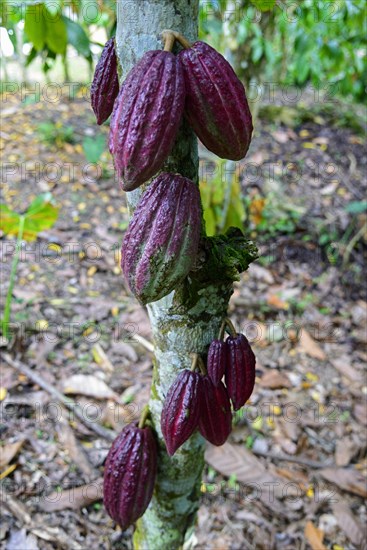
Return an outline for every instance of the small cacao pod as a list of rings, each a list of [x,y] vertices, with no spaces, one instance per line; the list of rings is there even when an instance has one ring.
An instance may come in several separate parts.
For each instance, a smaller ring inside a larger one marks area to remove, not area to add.
[[[233,404],[234,409],[237,410],[243,406],[249,398],[253,391],[255,380],[255,365],[256,361],[255,356],[246,337],[240,333],[235,336],[229,336],[226,341],[228,353],[227,354],[227,363],[225,375],[225,381],[230,398]]]
[[[161,426],[162,432],[167,448],[168,453],[171,457],[176,451],[192,434],[197,427],[201,411],[202,397],[202,376],[198,373],[185,369],[179,374],[167,393],[164,403],[161,416]]]
[[[230,402],[226,388],[220,380],[216,387],[209,377],[205,376],[202,380],[203,388],[203,396],[200,416],[199,421],[199,432],[211,443],[218,446],[223,445],[227,439],[232,429],[232,415]]]
[[[96,66],[93,80],[91,86],[91,104],[99,125],[106,121],[111,114],[113,110],[114,103],[119,91],[119,84],[117,70],[117,62],[115,48],[115,41],[112,37],[105,45],[100,58]]]
[[[209,378],[210,378],[215,386],[218,386],[220,382],[224,375],[226,369],[227,353],[227,346],[225,341],[219,340],[217,339],[212,341],[209,347],[207,361],[207,370]]]
[[[106,460],[104,472],[104,482],[103,487],[105,508],[114,521],[124,530],[143,515],[152,497],[155,482],[157,467],[157,447],[152,431],[149,427],[140,428],[131,424],[125,427],[113,443]]]
[[[177,58],[172,52],[156,50],[147,52],[139,62],[135,65],[126,78],[116,101],[111,120],[109,144],[110,150],[114,157],[114,164],[123,189],[127,191],[132,191],[151,178],[157,173],[172,150],[182,117],[185,98],[185,91],[182,67]]]
[[[186,91],[186,100],[185,113],[188,120],[198,137],[207,148],[221,158],[239,160],[245,157],[250,144],[253,127],[251,114],[249,108],[244,87],[230,65],[222,55],[206,43],[197,40],[190,48],[181,51],[178,56],[183,65]]]
[[[191,180],[176,174],[163,173],[151,183],[141,199],[130,222],[123,242],[121,267],[131,290],[140,302],[144,304],[155,301],[170,293],[187,275],[195,262],[198,250],[201,226],[201,215],[200,194],[198,188]]]

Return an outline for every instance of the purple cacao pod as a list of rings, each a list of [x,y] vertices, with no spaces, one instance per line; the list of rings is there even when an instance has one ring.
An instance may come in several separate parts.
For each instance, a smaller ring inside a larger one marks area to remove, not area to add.
[[[172,150],[182,117],[185,99],[185,88],[182,68],[176,56],[170,52],[157,50],[147,52],[129,73],[117,98],[111,120],[109,144],[110,150],[114,157],[114,164],[123,189],[127,191],[132,191],[151,178],[157,173]]]
[[[117,69],[117,62],[115,48],[115,41],[112,37],[105,45],[100,58],[96,66],[93,80],[91,86],[91,104],[99,125],[106,121],[111,114],[113,110],[114,103],[119,91],[119,85]]]
[[[207,364],[207,370],[209,378],[210,378],[215,386],[218,386],[225,373],[226,368],[227,354],[227,346],[225,341],[215,339],[211,343],[208,351]]]
[[[205,376],[202,381],[203,385],[203,396],[200,416],[199,421],[199,432],[211,443],[218,446],[223,445],[227,439],[232,429],[232,415],[230,402],[226,388],[220,380],[216,388],[208,376]]]
[[[171,457],[175,452],[192,434],[197,427],[201,411],[202,397],[202,376],[198,373],[186,369],[179,374],[169,390],[165,399],[161,416],[161,425],[162,433],[166,443],[168,453]]]
[[[201,215],[200,194],[198,188],[191,180],[176,174],[163,173],[152,182],[141,199],[130,222],[123,242],[121,267],[131,290],[140,302],[144,304],[155,301],[170,293],[187,275],[195,262],[198,250],[201,226]]]
[[[198,41],[189,48],[181,51],[178,56],[183,65],[186,91],[186,100],[185,113],[188,120],[198,137],[207,148],[221,158],[239,160],[245,157],[250,144],[253,129],[252,118],[249,108],[244,87],[230,65],[222,55],[206,43]]]
[[[106,460],[104,472],[104,483],[103,487],[105,508],[114,521],[124,530],[143,515],[152,497],[155,482],[157,467],[157,446],[152,432],[149,427],[141,428],[131,424],[125,427],[113,443]]]
[[[233,404],[234,409],[237,410],[244,405],[251,395],[254,387],[255,379],[255,365],[256,361],[255,356],[246,337],[240,333],[235,336],[229,336],[226,341],[227,347],[227,363],[225,375],[225,381],[229,395]]]

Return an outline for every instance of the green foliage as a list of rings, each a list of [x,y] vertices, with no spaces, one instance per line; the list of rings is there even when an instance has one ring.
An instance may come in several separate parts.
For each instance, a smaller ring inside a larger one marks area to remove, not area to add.
[[[266,237],[271,237],[277,234],[285,234],[294,233],[299,222],[305,211],[303,207],[292,204],[286,200],[282,192],[269,191],[266,198],[256,196],[251,199],[247,199],[246,203],[248,211],[248,216],[253,226],[257,233],[262,233]]]
[[[367,200],[362,200],[364,201],[353,201],[348,204],[345,208],[346,211],[352,214],[360,214],[367,211]]]
[[[91,137],[86,137],[83,141],[83,145],[82,143],[84,153],[86,158],[89,163],[96,163],[100,160],[102,153],[105,151],[106,145],[105,135],[98,134],[97,136]]]
[[[65,23],[67,34],[67,39],[68,43],[74,47],[79,54],[89,61],[93,60],[92,59],[90,47],[90,42],[88,37],[85,31],[82,26],[76,23],[67,17],[63,16],[62,19]]]
[[[12,210],[5,204],[0,204],[0,230],[7,235],[17,235],[16,246],[12,261],[9,283],[2,321],[2,331],[5,338],[8,338],[9,332],[9,325],[13,290],[16,277],[16,272],[21,248],[23,240],[30,241],[34,241],[39,233],[53,226],[58,217],[58,209],[55,205],[50,193],[46,193],[37,196],[30,205],[26,212],[20,214]]]
[[[65,54],[67,45],[67,32],[65,22],[61,17],[59,13],[53,14],[44,3],[39,3],[27,7],[25,15],[25,24],[24,29],[26,36],[33,45],[38,52],[45,49],[55,54]]]
[[[39,124],[37,128],[37,132],[42,142],[51,145],[55,145],[59,147],[66,143],[74,143],[74,128],[71,126],[65,126],[60,123],[45,122]]]
[[[9,36],[16,48],[16,39],[15,26],[24,19],[24,41],[30,43],[32,47],[27,59],[26,65],[30,64],[37,56],[41,57],[43,63],[42,67],[44,72],[48,72],[57,56],[60,55],[65,59],[68,44],[72,45],[77,51],[81,55],[91,64],[92,56],[90,48],[90,41],[86,31],[88,27],[66,16],[64,12],[69,8],[67,12],[70,16],[70,7],[75,18],[80,15],[83,2],[75,1],[70,3],[65,0],[40,1],[35,3],[28,1],[21,5],[7,0],[1,0],[1,22],[9,32]],[[87,13],[91,13],[91,1],[88,0],[88,9]],[[97,13],[100,13],[97,6]]]
[[[236,227],[243,230],[243,224],[245,217],[245,211],[241,193],[240,183],[236,174],[230,171],[231,164],[224,160],[219,160],[217,166],[215,173],[212,177],[200,180],[200,189],[207,235],[212,236],[216,234],[224,232],[230,227]],[[226,168],[228,165],[228,173]]]
[[[27,209],[25,213],[20,214],[12,210],[4,203],[0,204],[0,214],[1,212],[0,228],[3,233],[7,235],[17,235],[22,221],[22,240],[30,241],[34,241],[39,233],[53,226],[58,217],[58,209],[54,203],[50,193],[46,193],[37,196]]]
[[[321,2],[317,0],[305,0],[300,3],[276,3],[271,0],[242,0],[238,2],[205,0],[201,3],[200,22],[201,38],[205,39],[231,56],[232,55],[236,70],[247,83],[252,79],[280,84],[302,87],[310,83],[317,89],[321,88],[333,94],[351,95],[358,100],[362,100],[367,82],[366,39],[366,26],[367,6],[364,0],[347,0],[332,2]]]
[[[259,10],[264,12],[272,10],[275,6],[276,2],[276,0],[251,0],[252,4]]]

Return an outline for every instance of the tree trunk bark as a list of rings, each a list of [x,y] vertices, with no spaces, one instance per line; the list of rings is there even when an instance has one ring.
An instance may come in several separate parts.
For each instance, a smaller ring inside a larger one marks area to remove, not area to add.
[[[150,505],[143,517],[138,521],[134,537],[134,548],[141,550],[174,550],[183,546],[190,548],[200,496],[200,488],[204,463],[204,440],[197,432],[170,458],[167,454],[160,426],[160,419],[163,402],[170,386],[181,370],[190,367],[192,353],[206,353],[210,342],[217,336],[221,322],[226,313],[232,287],[227,282],[222,285],[217,283],[202,289],[198,296],[188,304],[187,300],[178,297],[173,301],[174,293],[147,307],[152,325],[155,347],[155,360],[150,402],[150,408],[159,447],[158,474],[156,488]],[[116,40],[121,79],[124,80],[128,72],[147,50],[162,49],[160,34],[165,28],[179,31],[191,41],[196,41],[198,29],[198,0],[118,0],[117,5],[117,25]],[[172,154],[166,162],[165,170],[179,173],[198,183],[198,163],[197,140],[191,129],[183,122]],[[141,188],[126,195],[129,209],[133,211],[143,190]]]

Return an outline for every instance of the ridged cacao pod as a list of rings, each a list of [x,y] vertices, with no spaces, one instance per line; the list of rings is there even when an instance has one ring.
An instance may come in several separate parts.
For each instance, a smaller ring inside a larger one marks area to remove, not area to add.
[[[229,395],[233,404],[234,409],[237,410],[244,405],[251,395],[254,387],[255,379],[255,365],[256,361],[255,356],[246,337],[240,333],[236,335],[228,337],[226,341],[228,353],[227,354],[227,363],[225,375],[225,381]]]
[[[209,378],[210,378],[215,386],[218,386],[225,373],[227,358],[227,346],[225,341],[215,339],[217,340],[212,341],[209,347],[207,361],[207,370]]]
[[[165,399],[161,416],[161,426],[162,432],[167,448],[168,453],[171,457],[179,447],[190,437],[197,427],[201,411],[202,397],[202,376],[198,373],[186,369],[179,374],[169,390]]]
[[[93,80],[91,86],[91,104],[99,125],[106,121],[113,111],[114,103],[119,91],[119,84],[117,70],[117,63],[114,38],[110,38],[105,45],[100,58],[96,66]]]
[[[171,52],[156,50],[147,52],[129,73],[117,98],[111,120],[109,145],[110,151],[114,156],[114,164],[123,189],[127,191],[132,191],[155,175],[161,167],[172,149],[180,124],[183,113],[185,98],[185,88],[182,68],[176,56]]]
[[[230,65],[222,55],[206,43],[198,41],[189,48],[181,51],[178,56],[183,65],[184,71],[186,91],[186,102],[185,113],[189,122],[202,143],[211,151],[222,158],[236,160],[244,158],[249,147],[253,128],[251,115],[248,104],[244,87]]]
[[[131,290],[138,299],[144,304],[155,301],[170,293],[188,274],[197,256],[201,226],[201,215],[200,194],[198,188],[191,180],[175,174],[163,173],[152,182],[140,201],[129,224],[122,246],[122,256],[121,267]]]
[[[151,499],[155,482],[157,467],[157,446],[150,427],[140,428],[131,424],[125,427],[113,443],[106,460],[104,472],[104,504],[108,513],[117,524],[124,530],[143,515]]]
[[[199,432],[211,443],[218,446],[223,445],[227,439],[232,429],[232,415],[230,402],[226,388],[221,381],[216,388],[210,378],[206,376],[202,379],[203,387],[203,396],[200,416],[199,421]]]

